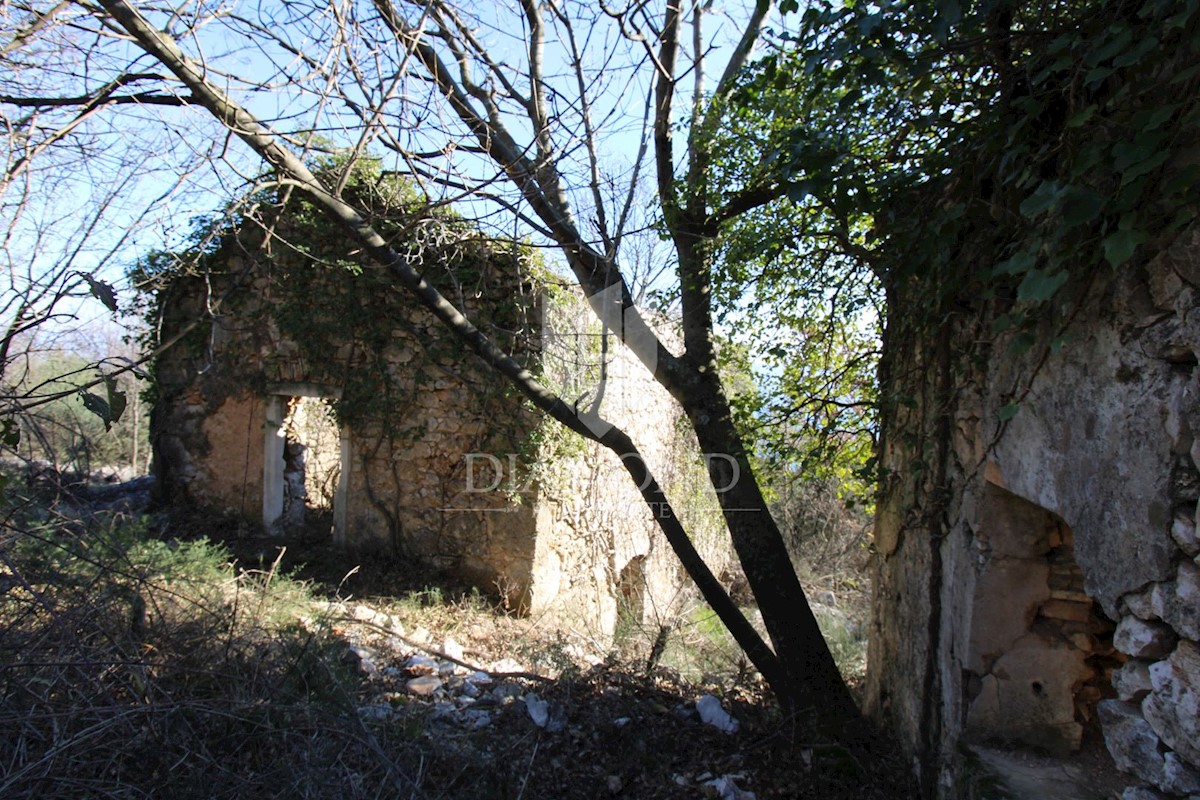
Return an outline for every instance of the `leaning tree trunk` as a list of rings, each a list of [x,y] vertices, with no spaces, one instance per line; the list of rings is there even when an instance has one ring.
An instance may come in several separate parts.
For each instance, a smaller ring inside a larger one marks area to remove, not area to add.
[[[709,246],[714,222],[673,229],[679,251],[684,310],[685,356],[676,359],[654,338],[659,356],[655,377],[683,404],[704,452],[730,456],[738,466],[738,480],[719,496],[735,548],[763,616],[774,651],[768,648],[710,573],[673,512],[659,517],[660,527],[709,602],[741,644],[786,708],[811,715],[824,730],[841,732],[860,719],[796,577],[781,536],[757,484],[717,373],[712,341]],[[191,91],[189,102],[204,107],[312,199],[423,305],[490,366],[510,380],[537,406],[580,435],[601,442],[623,456],[637,451],[624,435],[599,438],[568,404],[544,387],[509,355],[502,352],[421,277],[406,256],[393,250],[362,214],[335,195],[261,122],[211,83],[202,67],[188,58],[171,37],[150,24],[125,0],[99,0],[102,5],[145,51],[155,57]],[[620,285],[623,311],[630,310],[632,300],[614,265],[582,243],[561,199],[551,201],[537,194],[536,168],[503,133],[475,115],[431,48],[422,42],[416,50],[486,149],[510,174],[560,239],[584,286],[593,292]],[[627,466],[652,508],[666,499],[641,467]],[[731,476],[722,459],[709,460],[714,485],[724,487]],[[661,148],[660,169],[669,174],[671,162],[669,141]],[[630,318],[646,328],[635,312]],[[705,202],[692,204],[702,211]]]
[[[821,729],[840,730],[861,717],[824,638],[794,570],[781,533],[773,517],[751,467],[742,439],[734,425],[730,407],[716,374],[708,371],[699,374],[699,378],[683,399],[684,408],[694,426],[702,452],[731,457],[707,459],[711,481],[718,490],[718,497],[735,549],[783,672],[781,686],[770,686],[790,711],[813,715]]]

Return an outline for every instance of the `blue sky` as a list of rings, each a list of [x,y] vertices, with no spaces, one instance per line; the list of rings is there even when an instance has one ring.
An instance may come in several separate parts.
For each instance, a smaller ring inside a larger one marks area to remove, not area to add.
[[[196,215],[213,213],[244,193],[263,168],[239,141],[223,133],[203,110],[121,106],[90,119],[79,129],[98,148],[93,156],[62,154],[63,167],[34,177],[22,215],[3,219],[13,223],[5,251],[11,272],[20,264],[29,282],[65,269],[97,273],[123,289],[122,304],[130,302],[123,274],[141,253],[182,244]],[[378,140],[364,143],[346,103],[322,98],[336,62],[328,58],[331,30],[328,16],[317,16],[318,24],[296,24],[299,4],[265,3],[257,5],[226,3],[212,20],[174,18],[172,25],[184,47],[216,71],[228,73],[217,82],[250,109],[294,137],[291,144],[302,147],[306,129],[343,146],[363,145],[370,153],[391,157]],[[641,44],[620,38],[614,26],[606,24],[591,31],[577,27],[589,81],[596,81],[591,119],[599,129],[601,180],[619,207],[641,138],[647,91],[654,72],[646,70]],[[99,58],[54,60],[64,51],[48,49],[43,65],[46,81],[62,83],[65,89],[91,88],[128,62],[129,46],[106,41]],[[524,25],[499,15],[500,4],[477,5],[479,35],[489,41],[489,51],[499,63],[524,61]],[[590,178],[580,135],[561,138],[562,163],[573,208],[585,235],[592,232],[597,216],[590,192],[577,189]],[[411,105],[393,97],[387,113],[407,113],[383,126],[413,148],[437,149],[445,141],[439,130],[447,119],[445,109],[434,109],[414,128]],[[562,114],[563,130],[579,123],[568,102],[575,87],[561,27],[547,39],[546,72],[563,93],[547,97],[552,113]],[[346,98],[363,104],[389,84],[388,61],[371,54],[380,44],[365,39],[347,44],[342,53],[355,56],[363,81]],[[725,55],[738,30],[724,15],[707,15],[705,25],[717,48],[709,53],[709,85],[720,73]],[[461,213],[496,222],[496,233],[539,239],[528,227],[496,214],[496,205],[475,200],[457,202]],[[459,148],[440,165],[475,183],[497,177],[495,166]],[[636,187],[631,229],[653,220],[653,167],[651,154]],[[660,264],[669,254],[653,233],[629,239],[629,263]],[[110,315],[95,301],[62,306],[80,319],[71,324],[87,329],[101,324]],[[519,141],[529,141],[528,120],[505,117]],[[394,82],[400,93],[421,90],[419,79]],[[571,8],[609,22],[587,2]],[[261,33],[234,17],[243,13],[262,25]],[[290,46],[305,53],[311,63],[287,51]],[[688,94],[683,91],[678,106],[685,113]],[[103,213],[93,221],[91,211],[102,205]],[[748,2],[731,16],[741,20]],[[136,69],[155,68],[142,58]],[[551,264],[558,260],[553,250],[546,250]],[[5,290],[20,292],[19,280]],[[104,205],[116,182],[115,198]],[[185,8],[199,15],[199,5]]]

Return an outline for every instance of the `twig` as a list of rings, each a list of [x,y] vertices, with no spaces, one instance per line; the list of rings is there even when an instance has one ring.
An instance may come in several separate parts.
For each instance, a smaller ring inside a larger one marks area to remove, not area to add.
[[[369,621],[361,620],[348,615],[341,617],[342,621],[359,624],[389,635],[416,649],[476,672],[484,673],[494,678],[518,678],[536,681],[544,683],[553,683],[556,679],[534,673],[528,672],[503,672],[488,670],[481,667],[448,655],[440,650],[432,648],[400,635],[393,630]]]
[[[540,745],[540,737],[535,742],[525,774],[522,779],[521,786],[515,800],[521,800],[528,783],[529,778],[532,772],[533,764],[538,752]]]

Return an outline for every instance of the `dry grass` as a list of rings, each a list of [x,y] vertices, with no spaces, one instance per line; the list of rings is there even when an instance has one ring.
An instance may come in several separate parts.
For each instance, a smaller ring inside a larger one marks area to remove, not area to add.
[[[348,640],[372,645],[370,626],[356,622],[341,579],[321,587],[290,577],[276,556],[252,559],[253,570],[236,567],[227,550],[203,540],[162,542],[132,517],[90,514],[53,502],[14,502],[11,493],[0,524],[0,798],[403,798],[483,800],[570,800],[608,796],[614,779],[625,798],[692,798],[705,774],[738,773],[760,798],[898,798],[895,766],[804,743],[798,759],[796,732],[777,717],[751,674],[702,674],[700,686],[670,669],[645,670],[646,631],[631,635],[632,663],[569,664],[573,647],[563,634],[496,612],[476,593],[426,588],[366,600],[413,630],[426,627],[433,643],[454,635],[478,663],[515,655],[530,669],[559,676],[520,686],[562,706],[571,724],[557,736],[534,727],[521,703],[495,708],[492,726],[467,730],[427,702],[404,695],[399,656],[381,643],[376,651],[382,669],[369,679],[353,673],[343,660]],[[729,738],[684,713],[704,690],[719,693],[744,723],[743,733]],[[719,637],[711,620],[698,614],[675,631],[676,647],[693,637],[706,647]],[[394,704],[387,721],[365,722],[358,709],[379,701]],[[388,576],[355,574],[362,586],[384,587]],[[734,657],[726,653],[704,663],[716,673]],[[662,664],[695,655],[668,652]]]
[[[379,787],[412,783],[354,714],[354,681],[334,656],[337,644],[324,620],[301,624],[299,611],[313,607],[305,587],[271,570],[236,571],[220,549],[202,542],[169,544],[147,537],[125,518],[106,516],[78,519],[25,502],[9,509],[0,532],[0,764],[0,797],[103,797],[377,797]]]

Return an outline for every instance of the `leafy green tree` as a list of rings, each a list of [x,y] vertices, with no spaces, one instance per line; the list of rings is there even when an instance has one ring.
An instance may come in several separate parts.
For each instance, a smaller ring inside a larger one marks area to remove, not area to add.
[[[887,288],[939,271],[941,294],[1010,293],[1015,304],[1007,325],[1032,324],[1075,271],[1126,265],[1140,244],[1192,220],[1198,170],[1186,156],[1197,119],[1196,8],[1162,0],[1111,3],[1067,2],[1036,4],[992,0],[976,3],[942,0],[889,5],[812,3],[803,11],[801,28],[749,75],[738,98],[763,124],[754,124],[755,146],[787,186],[788,199],[823,222],[792,248],[799,257],[814,257],[822,240],[830,242],[834,256],[867,265]],[[977,253],[993,253],[992,259],[959,260],[966,240]]]
[[[816,477],[870,474],[869,443],[880,433],[874,375],[886,324],[901,314],[897,327],[941,324],[947,303],[961,310],[998,298],[1009,305],[997,328],[1017,330],[1017,347],[1029,347],[1042,320],[1068,317],[1059,289],[1099,267],[1123,268],[1141,245],[1192,220],[1198,171],[1187,155],[1196,127],[1196,9],[1174,3],[1031,3],[939,1],[893,4],[807,3],[794,31],[778,35],[775,52],[751,65],[729,102],[717,166],[726,185],[759,187],[772,201],[731,221],[724,235],[718,290],[775,388],[771,402],[752,411],[784,421],[798,417],[804,424],[765,426],[768,453]]]

